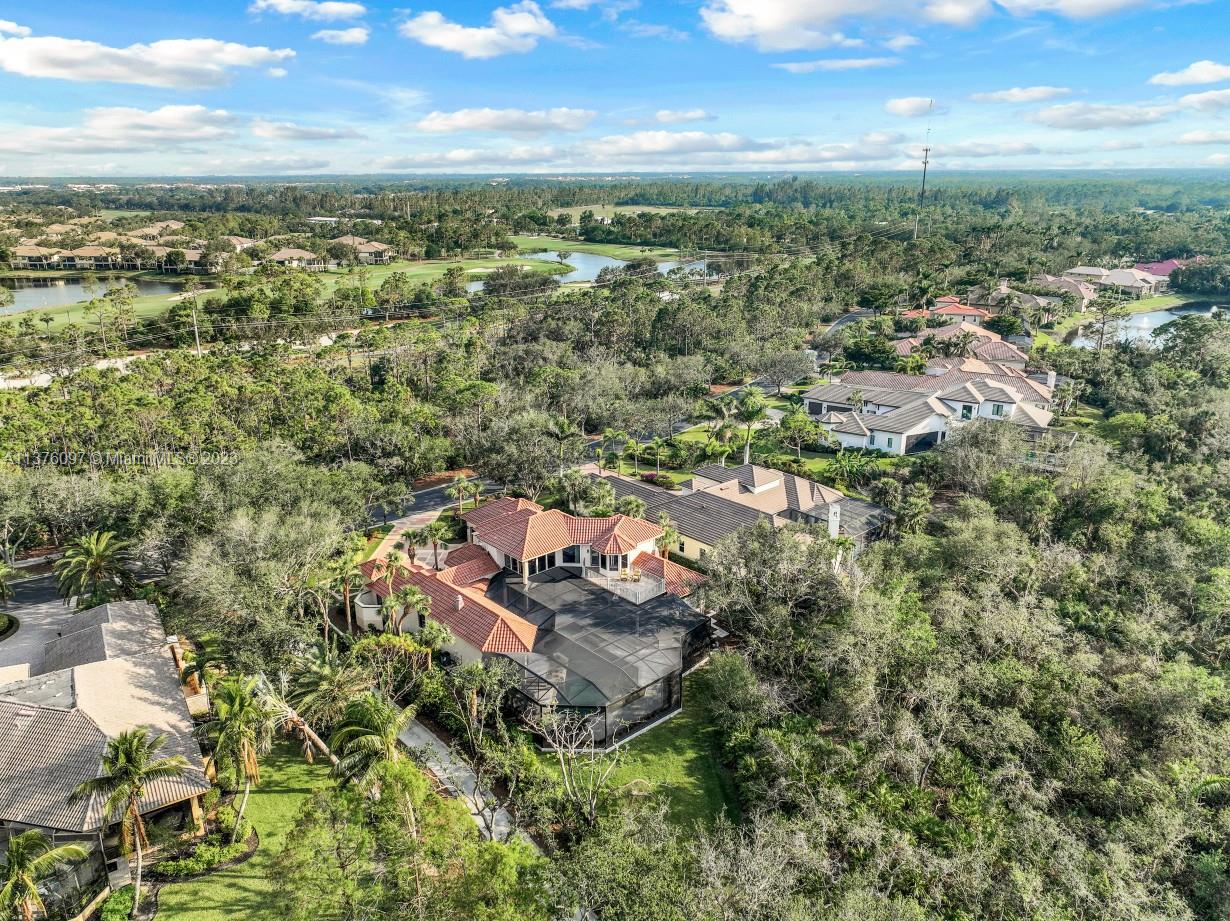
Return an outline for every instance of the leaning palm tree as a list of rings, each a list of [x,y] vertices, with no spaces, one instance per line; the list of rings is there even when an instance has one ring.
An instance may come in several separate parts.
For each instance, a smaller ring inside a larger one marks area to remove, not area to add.
[[[338,759],[331,749],[315,731],[312,726],[291,701],[289,676],[285,673],[279,673],[274,681],[262,673],[256,676],[255,692],[287,734],[296,734],[301,738],[303,751],[306,760],[311,763],[316,752],[323,753],[336,767]]]
[[[752,433],[755,426],[767,418],[767,406],[763,397],[755,389],[749,389],[744,391],[738,400],[734,412],[734,416],[737,421],[744,426],[746,434],[744,448],[744,465],[750,463]]]
[[[36,911],[46,914],[46,908],[38,889],[39,883],[54,874],[61,866],[86,859],[88,853],[83,847],[73,844],[54,846],[52,839],[38,829],[29,829],[9,838],[5,848],[4,861],[0,868],[0,880],[4,881],[0,893],[0,910],[5,910],[8,917],[33,921]]]
[[[236,816],[235,828],[232,833],[232,843],[237,840],[252,787],[260,782],[260,758],[269,752],[272,743],[275,715],[256,692],[256,679],[231,678],[219,683],[213,691],[214,718],[201,727],[201,732],[213,742],[213,750],[206,762],[206,770],[217,773],[220,766],[236,781],[243,779],[244,791]]]
[[[148,786],[155,781],[179,777],[184,773],[188,763],[183,756],[158,757],[158,753],[168,741],[166,733],[150,738],[148,727],[139,727],[122,733],[108,741],[101,759],[100,775],[79,785],[74,792],[75,797],[95,796],[103,799],[102,814],[108,817],[120,814],[120,844],[125,853],[135,853],[134,896],[130,917],[136,917],[140,905],[143,863],[143,850],[149,842],[141,812],[141,804]]]
[[[400,709],[385,697],[370,691],[350,701],[343,721],[329,741],[342,757],[336,769],[345,777],[349,777],[363,786],[369,786],[375,771],[382,764],[401,760],[404,752],[398,737],[413,720],[415,713],[413,708]]]
[[[110,599],[118,596],[131,577],[125,565],[130,559],[129,544],[109,531],[95,531],[78,538],[68,545],[62,557],[54,565],[60,593],[65,598],[77,596],[79,606],[90,598]]]
[[[346,705],[354,696],[371,686],[371,675],[367,670],[338,655],[335,648],[318,644],[310,655],[299,660],[291,686],[291,701],[304,718],[315,725],[330,728],[340,720]]]
[[[388,617],[388,621],[393,627],[395,633],[401,635],[403,622],[413,612],[425,617],[430,611],[430,601],[424,592],[416,586],[407,584],[393,592],[385,599],[384,606]]]

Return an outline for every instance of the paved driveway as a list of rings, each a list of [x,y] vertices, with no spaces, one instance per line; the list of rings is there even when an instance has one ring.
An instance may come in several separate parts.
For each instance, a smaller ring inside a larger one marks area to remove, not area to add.
[[[21,625],[16,634],[0,642],[0,667],[29,663],[31,672],[37,672],[42,666],[44,644],[55,638],[74,612],[58,598],[54,576],[47,575],[14,584],[14,598],[8,610],[20,620]]]

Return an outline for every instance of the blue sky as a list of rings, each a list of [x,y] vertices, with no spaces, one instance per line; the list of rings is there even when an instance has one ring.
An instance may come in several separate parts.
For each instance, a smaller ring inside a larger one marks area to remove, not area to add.
[[[0,4],[0,175],[164,175],[326,173],[587,173],[915,169],[929,131],[936,169],[1197,167],[1230,169],[1230,15],[1227,0],[1201,3],[1079,0],[524,0],[516,2],[434,2],[412,8],[362,0],[255,0],[185,4],[124,0],[12,4]]]

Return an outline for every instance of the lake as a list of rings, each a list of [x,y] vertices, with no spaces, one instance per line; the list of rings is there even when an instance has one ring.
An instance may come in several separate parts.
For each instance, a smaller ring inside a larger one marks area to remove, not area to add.
[[[521,254],[526,258],[557,262],[563,261],[574,268],[571,272],[554,276],[562,283],[595,281],[602,268],[616,268],[628,265],[626,261],[596,254],[568,251],[568,259],[561,260],[558,250]],[[657,262],[657,270],[664,275],[680,264],[678,261]]]
[[[32,309],[63,306],[78,303],[103,294],[108,289],[128,281],[136,286],[138,295],[170,295],[180,292],[183,280],[161,280],[145,278],[130,279],[122,276],[108,276],[88,279],[97,289],[92,293],[86,290],[87,279],[83,276],[31,276],[0,277],[0,285],[13,291],[15,303],[0,309],[0,314],[15,314]]]
[[[1203,302],[1186,305],[1178,305],[1172,308],[1131,315],[1122,322],[1117,338],[1121,341],[1150,341],[1159,327],[1182,316],[1195,314],[1209,316],[1218,311],[1225,311],[1226,307]],[[1096,340],[1082,335],[1077,335],[1071,342],[1076,346],[1089,348],[1096,347]]]

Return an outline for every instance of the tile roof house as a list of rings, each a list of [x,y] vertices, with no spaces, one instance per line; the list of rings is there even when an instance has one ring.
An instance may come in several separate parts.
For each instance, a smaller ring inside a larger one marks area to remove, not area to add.
[[[1168,285],[1168,278],[1152,274],[1138,269],[1113,269],[1104,277],[1100,283],[1103,287],[1112,288],[1122,292],[1128,293],[1138,298],[1149,297],[1167,289]]]
[[[1052,387],[1034,380],[1015,368],[974,359],[934,359],[925,375],[911,375],[872,371],[847,373],[837,382],[816,386],[804,394],[806,411],[839,440],[844,448],[869,449],[900,455],[924,450],[943,442],[954,428],[975,419],[1010,421],[1032,428],[1045,428],[1054,416],[1049,409]]]
[[[893,344],[894,350],[900,355],[909,355],[926,343],[927,339],[942,341],[963,333],[969,333],[975,338],[969,350],[974,357],[990,362],[995,362],[1023,370],[1028,362],[1028,357],[1019,349],[994,332],[966,322],[962,321],[928,330],[916,336],[895,340]]]
[[[324,259],[311,252],[297,248],[290,247],[281,249],[266,257],[266,261],[286,266],[305,268],[314,271],[320,271],[326,269],[326,263]]]
[[[653,543],[663,533],[656,524],[622,515],[603,518],[580,518],[521,499],[499,497],[463,514],[471,541],[449,550],[443,569],[437,572],[413,564],[389,569],[384,561],[370,560],[361,567],[368,581],[355,603],[360,624],[373,629],[385,626],[384,600],[410,585],[428,597],[430,611],[404,620],[401,627],[415,633],[425,626],[428,617],[448,627],[455,639],[447,651],[462,662],[481,662],[495,657],[514,663],[527,707],[566,706],[579,708],[593,716],[596,743],[604,745],[682,705],[681,673],[707,646],[709,621],[681,600],[705,580],[701,574],[657,555]]]
[[[41,667],[30,663],[26,676],[0,684],[0,823],[32,826],[55,832],[91,835],[102,845],[108,820],[99,796],[74,797],[76,786],[96,776],[107,741],[128,730],[146,726],[153,735],[167,735],[166,755],[181,755],[189,763],[184,775],[151,783],[142,802],[143,814],[188,802],[193,821],[199,821],[197,798],[209,790],[173,645],[164,632],[155,607],[144,602],[120,602],[75,614],[62,634],[45,645]]]
[[[12,269],[50,269],[59,267],[62,250],[34,245],[20,245],[13,248],[9,263]]]
[[[1183,263],[1176,259],[1169,259],[1160,262],[1144,263],[1137,263],[1134,268],[1145,273],[1155,276],[1168,278],[1176,269],[1182,267]]]
[[[1090,302],[1096,298],[1098,293],[1097,287],[1088,281],[1043,273],[1036,276],[1032,279],[1033,283],[1071,294],[1077,298],[1079,310],[1083,312]]]

